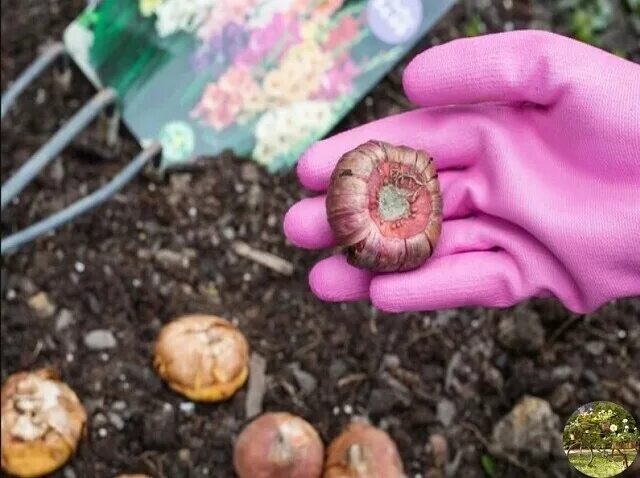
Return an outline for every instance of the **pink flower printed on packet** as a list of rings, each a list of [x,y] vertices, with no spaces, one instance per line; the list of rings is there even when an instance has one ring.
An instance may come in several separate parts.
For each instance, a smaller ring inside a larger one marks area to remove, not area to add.
[[[203,119],[214,128],[217,130],[221,130],[233,123],[242,109],[242,98],[237,90],[228,90],[216,83],[212,83],[206,87],[200,101],[192,111],[192,115]]]
[[[342,47],[346,44],[351,42],[358,34],[360,28],[359,23],[353,16],[347,15],[346,14],[340,22],[337,28],[330,31],[327,40],[324,44],[324,48],[329,51],[331,51],[337,48]]]
[[[347,56],[343,61],[334,65],[331,69],[327,71],[322,80],[320,91],[314,96],[324,99],[335,99],[351,91],[354,78],[358,75],[359,71],[357,66],[352,59]]]
[[[299,24],[297,17],[290,13],[277,13],[266,26],[257,29],[252,32],[245,50],[236,57],[235,62],[238,65],[255,66],[265,59],[266,55],[280,42],[280,52],[286,51],[286,49],[300,41]]]

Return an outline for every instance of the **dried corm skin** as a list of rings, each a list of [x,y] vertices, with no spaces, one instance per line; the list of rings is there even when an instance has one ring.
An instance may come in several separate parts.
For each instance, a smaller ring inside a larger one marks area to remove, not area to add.
[[[2,386],[1,397],[1,459],[2,469],[12,476],[23,478],[32,478],[47,475],[62,466],[76,450],[83,433],[86,420],[86,412],[75,393],[48,368],[32,372],[22,372],[11,375]]]
[[[328,221],[339,244],[346,248],[349,264],[379,272],[405,271],[419,267],[430,257],[439,238],[442,225],[442,198],[437,174],[433,160],[426,152],[403,146],[396,146],[380,141],[369,141],[344,154],[338,163],[332,175],[326,202]]]
[[[234,448],[234,467],[239,478],[320,478],[322,473],[324,456],[324,447],[318,434],[310,424],[300,417],[287,413],[267,413],[252,421],[240,434]]]
[[[225,400],[231,397],[246,381],[248,374],[249,346],[243,334],[227,320],[216,316],[202,315],[191,315],[179,318],[165,325],[161,330],[155,344],[154,363],[157,372],[168,384],[171,388],[195,401],[214,402]]]
[[[323,478],[405,478],[403,467],[396,445],[387,433],[370,425],[361,423],[352,423],[331,443],[328,449]]]

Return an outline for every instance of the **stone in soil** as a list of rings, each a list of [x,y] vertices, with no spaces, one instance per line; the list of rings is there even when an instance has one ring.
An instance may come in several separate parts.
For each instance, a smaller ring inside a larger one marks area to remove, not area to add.
[[[389,389],[375,389],[371,391],[367,408],[369,412],[374,415],[382,415],[390,412],[399,402],[399,401],[395,393]]]
[[[96,329],[87,333],[84,337],[84,345],[91,350],[103,350],[112,349],[117,346],[117,341],[114,335],[110,330],[104,329]]]
[[[55,304],[50,300],[48,294],[44,292],[38,292],[30,297],[28,300],[28,304],[31,309],[35,312],[38,317],[43,318],[48,318],[54,315],[56,308]]]
[[[443,426],[448,427],[452,424],[456,414],[456,406],[452,401],[445,399],[438,401],[437,408],[437,416],[438,420]]]
[[[304,395],[308,395],[315,391],[317,387],[317,379],[312,375],[306,371],[301,368],[299,363],[293,363],[290,367],[292,373],[297,383],[301,390]]]
[[[67,309],[61,309],[57,315],[55,321],[55,328],[56,332],[60,332],[66,329],[74,323],[75,319],[71,311]]]
[[[520,307],[515,309],[499,321],[498,327],[497,340],[505,348],[516,353],[534,353],[539,351],[543,346],[545,342],[545,331],[539,315],[533,311]]]
[[[548,402],[540,398],[529,396],[525,396],[515,405],[513,409],[494,426],[492,436],[492,443],[494,447],[507,453],[525,454],[535,459],[540,460],[556,456],[563,452],[562,445],[560,421]]]

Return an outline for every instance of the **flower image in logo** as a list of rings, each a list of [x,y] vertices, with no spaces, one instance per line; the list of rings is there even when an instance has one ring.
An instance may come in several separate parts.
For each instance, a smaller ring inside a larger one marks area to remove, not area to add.
[[[626,409],[619,405],[611,402],[601,401],[586,404],[582,406],[569,418],[564,429],[563,442],[565,453],[571,465],[585,476],[607,478],[619,475],[632,465],[637,456],[637,445],[640,438],[637,426],[633,417]]]
[[[195,147],[195,135],[190,125],[183,121],[175,121],[166,124],[161,130],[159,136],[159,140],[162,146],[162,150],[163,160],[168,163],[183,161],[191,155]]]

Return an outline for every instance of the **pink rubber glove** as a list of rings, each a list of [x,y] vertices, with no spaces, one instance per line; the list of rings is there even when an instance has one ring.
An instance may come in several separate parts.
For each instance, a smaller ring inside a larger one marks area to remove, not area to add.
[[[427,150],[432,154],[438,167],[444,202],[443,232],[432,259],[419,269],[408,272],[375,275],[348,265],[340,254],[319,262],[309,274],[310,287],[319,298],[330,301],[348,301],[369,298],[376,307],[388,311],[427,310],[472,305],[505,307],[530,297],[555,296],[576,313],[590,311],[612,299],[640,294],[640,66],[574,40],[545,32],[523,31],[459,40],[433,48],[416,57],[405,70],[404,89],[410,100],[424,108],[368,124],[314,144],[299,161],[298,175],[305,188],[324,192],[340,155],[371,138]],[[288,211],[283,225],[287,238],[298,247],[314,249],[335,246],[326,216],[324,196],[301,200]]]

